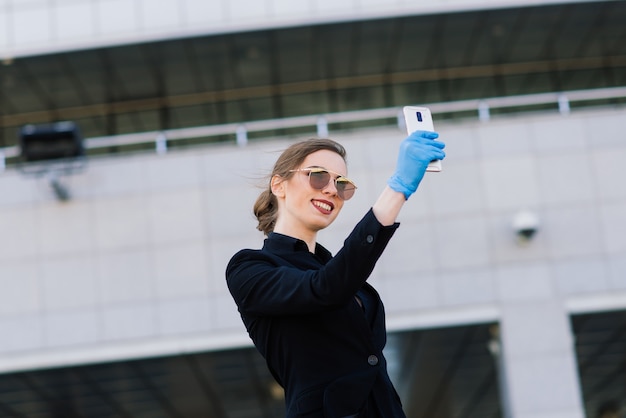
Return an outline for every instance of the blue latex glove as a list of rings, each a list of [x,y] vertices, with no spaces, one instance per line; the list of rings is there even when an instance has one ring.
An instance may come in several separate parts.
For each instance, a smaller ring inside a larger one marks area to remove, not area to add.
[[[396,169],[395,173],[390,177],[387,183],[392,190],[403,193],[406,199],[407,199],[415,192],[425,173],[428,165],[433,160],[440,160],[445,158],[444,143],[435,140],[439,136],[437,132],[421,131],[415,131],[402,142],[400,146]]]

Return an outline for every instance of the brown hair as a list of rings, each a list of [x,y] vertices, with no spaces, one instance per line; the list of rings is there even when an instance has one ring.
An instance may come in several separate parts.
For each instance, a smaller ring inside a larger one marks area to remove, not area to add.
[[[271,191],[271,179],[276,175],[288,180],[294,173],[289,171],[298,168],[308,155],[320,150],[328,150],[338,153],[346,162],[346,150],[342,145],[330,139],[323,139],[315,138],[295,143],[285,149],[277,160],[269,177],[270,186],[264,189],[255,202],[253,210],[258,222],[257,229],[261,231],[266,235],[273,231],[278,214],[278,203],[275,197]]]

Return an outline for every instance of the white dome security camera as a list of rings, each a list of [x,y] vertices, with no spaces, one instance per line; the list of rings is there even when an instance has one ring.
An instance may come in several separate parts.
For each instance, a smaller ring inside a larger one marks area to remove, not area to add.
[[[526,243],[532,239],[538,230],[540,225],[539,219],[535,213],[528,210],[522,210],[516,214],[513,220],[512,227],[518,238],[518,242],[522,243]]]

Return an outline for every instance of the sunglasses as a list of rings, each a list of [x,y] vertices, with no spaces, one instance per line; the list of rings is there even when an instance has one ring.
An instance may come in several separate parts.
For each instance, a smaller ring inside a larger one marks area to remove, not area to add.
[[[339,198],[345,201],[350,199],[354,194],[357,187],[351,180],[339,174],[320,167],[309,167],[300,169],[290,170],[290,172],[307,172],[308,174],[310,186],[314,189],[318,190],[322,190],[329,184],[331,180],[333,181]],[[332,178],[331,173],[338,177]]]

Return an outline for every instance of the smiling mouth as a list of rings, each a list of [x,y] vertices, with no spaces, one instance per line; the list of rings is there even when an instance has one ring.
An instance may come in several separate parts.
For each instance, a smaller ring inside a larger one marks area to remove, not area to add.
[[[314,206],[322,210],[322,211],[330,213],[333,209],[333,207],[331,204],[315,200],[312,201],[312,202]]]

